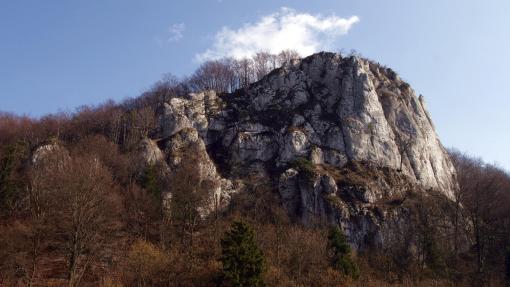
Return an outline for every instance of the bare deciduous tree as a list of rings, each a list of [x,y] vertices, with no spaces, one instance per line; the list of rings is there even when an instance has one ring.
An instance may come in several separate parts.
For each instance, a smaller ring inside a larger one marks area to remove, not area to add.
[[[66,259],[67,269],[68,286],[77,286],[90,264],[100,255],[108,234],[114,231],[115,194],[113,182],[109,172],[96,157],[76,157],[67,159],[58,158],[50,165],[44,165],[37,167],[32,176],[33,186],[32,199],[35,216],[46,218],[48,232],[52,233],[58,249],[62,251],[62,256]]]
[[[298,52],[294,50],[284,50],[279,53],[277,58],[278,60],[278,65],[281,66],[292,61],[292,60],[296,60],[300,58],[300,56]]]
[[[206,90],[214,90],[218,92],[232,92],[237,89],[246,87],[255,81],[260,80],[271,71],[281,66],[286,63],[299,58],[299,54],[295,51],[291,50],[285,50],[276,55],[265,52],[260,52],[251,58],[235,59],[226,58],[218,60],[207,61],[200,66],[190,78],[189,82],[193,90],[197,91]]]
[[[173,171],[170,181],[171,202],[170,211],[170,220],[175,230],[179,236],[181,244],[189,255],[190,259],[190,264],[192,264],[196,230],[205,214],[204,212],[213,204],[213,194],[215,187],[215,182],[207,178],[204,178],[201,169],[201,165],[204,161],[202,153],[198,151],[196,146],[192,146],[181,151],[181,162]]]
[[[475,284],[487,284],[488,273],[493,272],[488,266],[498,262],[497,258],[502,256],[502,251],[508,247],[509,242],[505,237],[509,234],[507,217],[510,215],[510,205],[509,201],[510,191],[510,177],[501,169],[493,165],[484,163],[482,160],[465,155],[455,151],[451,151],[452,158],[458,174],[459,190],[456,196],[461,206],[459,212],[467,215],[472,227],[468,229],[470,238],[473,243],[472,250],[475,257],[475,268],[474,272]]]
[[[231,91],[234,76],[234,72],[232,68],[232,65],[229,59],[225,59],[223,60],[219,60],[209,61],[204,63],[198,68],[190,79],[190,82],[196,90],[214,90],[218,92],[227,92]]]
[[[244,58],[244,59],[234,61],[234,68],[235,74],[239,84],[238,83],[239,88],[243,88],[248,86],[249,84],[253,82],[254,76],[253,60],[248,58]]]
[[[273,69],[274,69],[272,64],[271,61],[271,54],[270,54],[266,52],[258,52],[253,58],[255,77],[256,81],[261,79],[266,75]]]

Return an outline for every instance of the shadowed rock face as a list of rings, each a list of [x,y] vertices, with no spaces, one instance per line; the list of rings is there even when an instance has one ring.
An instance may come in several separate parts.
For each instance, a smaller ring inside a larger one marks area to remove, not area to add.
[[[175,98],[164,104],[160,117],[160,131],[158,136],[167,150],[171,150],[176,136],[183,137],[182,133],[195,133],[207,160],[216,164],[222,171],[223,177],[242,178],[249,171],[256,171],[268,175],[278,185],[284,205],[291,211],[295,209],[309,210],[335,223],[361,222],[362,227],[351,226],[353,238],[360,228],[372,231],[389,222],[369,219],[377,216],[372,212],[365,212],[363,208],[387,196],[393,187],[401,195],[406,192],[401,188],[415,186],[421,190],[434,189],[451,199],[457,187],[455,170],[435,131],[422,97],[417,97],[412,89],[391,70],[357,57],[343,58],[335,53],[319,53],[276,69],[260,81],[234,93],[220,96],[213,92],[191,94],[182,98]],[[351,191],[357,193],[358,203],[348,212],[342,206],[347,204],[341,193],[347,192],[349,183],[339,182],[327,170],[341,169],[351,162],[365,162],[375,169],[391,169],[407,184],[397,187],[387,186],[389,181],[381,181],[387,185],[383,187],[354,184]],[[328,168],[306,184],[300,178],[304,177],[301,171],[292,168],[292,163],[300,158],[307,159],[316,165]],[[208,176],[220,178],[213,165]],[[307,215],[301,214],[302,220],[308,221]],[[399,220],[397,215],[393,221]]]

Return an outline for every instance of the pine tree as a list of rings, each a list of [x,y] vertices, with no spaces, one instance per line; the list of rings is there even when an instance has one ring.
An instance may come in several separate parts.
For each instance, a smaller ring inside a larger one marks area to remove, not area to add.
[[[347,241],[346,237],[339,228],[335,226],[331,228],[328,236],[329,242],[329,247],[331,254],[331,263],[332,267],[339,271],[343,272],[344,274],[355,278],[359,278],[359,271],[357,265],[352,261],[351,256],[351,248]]]
[[[505,256],[505,272],[506,286],[510,286],[510,247],[506,249]]]
[[[22,195],[21,193],[23,189],[23,178],[20,173],[24,159],[27,157],[27,143],[21,141],[16,143],[8,145],[0,152],[0,211],[9,211],[15,208],[16,203]]]
[[[254,237],[254,233],[250,226],[242,222],[234,222],[231,227],[231,230],[227,232],[221,241],[222,251],[221,261],[223,265],[223,278],[233,286],[264,286],[262,276],[265,269],[265,261],[262,253],[256,244]]]
[[[426,228],[423,233],[421,241],[422,247],[423,256],[424,256],[423,260],[427,267],[435,273],[437,274],[441,272],[444,268],[441,259],[441,254],[433,235],[433,228]]]
[[[158,167],[156,164],[152,164],[147,166],[142,175],[141,182],[142,187],[144,187],[149,193],[150,194],[154,195],[156,198],[160,198],[161,194],[161,188],[160,183],[158,177]]]

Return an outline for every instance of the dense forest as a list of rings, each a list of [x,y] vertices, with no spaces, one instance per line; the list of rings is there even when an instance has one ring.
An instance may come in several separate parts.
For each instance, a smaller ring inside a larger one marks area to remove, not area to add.
[[[96,106],[83,106],[73,112],[52,114],[38,118],[0,113],[0,286],[331,286],[503,286],[510,283],[510,175],[499,167],[453,149],[449,153],[455,165],[459,187],[454,201],[442,201],[431,196],[420,198],[420,204],[413,207],[417,214],[416,229],[422,239],[414,251],[405,248],[405,238],[384,249],[375,248],[359,252],[351,248],[343,231],[319,221],[309,227],[297,223],[286,213],[273,183],[254,177],[247,180],[245,189],[234,197],[227,208],[202,217],[201,211],[211,189],[207,182],[197,185],[194,171],[197,153],[189,149],[183,156],[183,164],[168,177],[159,165],[147,165],[140,157],[139,142],[155,133],[161,104],[172,98],[203,90],[215,90],[226,95],[259,80],[276,68],[298,58],[296,52],[286,51],[278,55],[259,53],[252,59],[237,60],[227,59],[203,63],[188,79],[167,76],[139,97],[118,103],[112,101]],[[162,204],[165,192],[172,193],[171,208]],[[451,229],[446,237],[436,231],[446,226]]]

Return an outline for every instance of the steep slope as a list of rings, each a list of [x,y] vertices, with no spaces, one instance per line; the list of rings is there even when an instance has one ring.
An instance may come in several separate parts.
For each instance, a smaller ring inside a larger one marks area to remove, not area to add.
[[[449,197],[456,186],[454,168],[440,143],[421,98],[417,98],[411,88],[393,72],[356,57],[342,58],[337,54],[321,53],[276,70],[261,81],[227,99],[227,104],[236,117],[226,122],[237,123],[223,131],[225,135],[223,144],[231,150],[233,163],[244,164],[248,161],[263,161],[274,160],[277,165],[281,166],[299,157],[307,157],[316,163],[324,163],[340,167],[353,160],[372,162],[379,165],[399,169],[424,186],[444,191]]]
[[[167,162],[176,165],[171,153],[179,139],[192,137],[194,143],[200,146],[209,167],[204,176],[216,178],[242,179],[249,174],[257,173],[271,179],[278,187],[283,203],[289,211],[304,222],[309,222],[314,218],[325,218],[332,223],[344,225],[354,242],[361,246],[367,235],[376,233],[378,243],[384,244],[383,233],[391,228],[388,219],[375,210],[378,201],[405,198],[409,192],[427,193],[427,190],[434,190],[451,199],[457,187],[455,170],[436,134],[422,97],[417,97],[412,89],[391,70],[357,57],[342,58],[339,54],[323,52],[288,64],[274,71],[248,88],[220,96],[213,92],[191,94],[183,98],[175,98],[164,104],[160,117],[160,130],[157,137],[159,145],[167,155]],[[233,191],[230,181],[221,179],[226,190],[218,189],[216,195],[227,200]],[[393,222],[400,222],[406,210],[400,209],[391,216]],[[353,162],[362,181],[340,175],[353,173]]]

